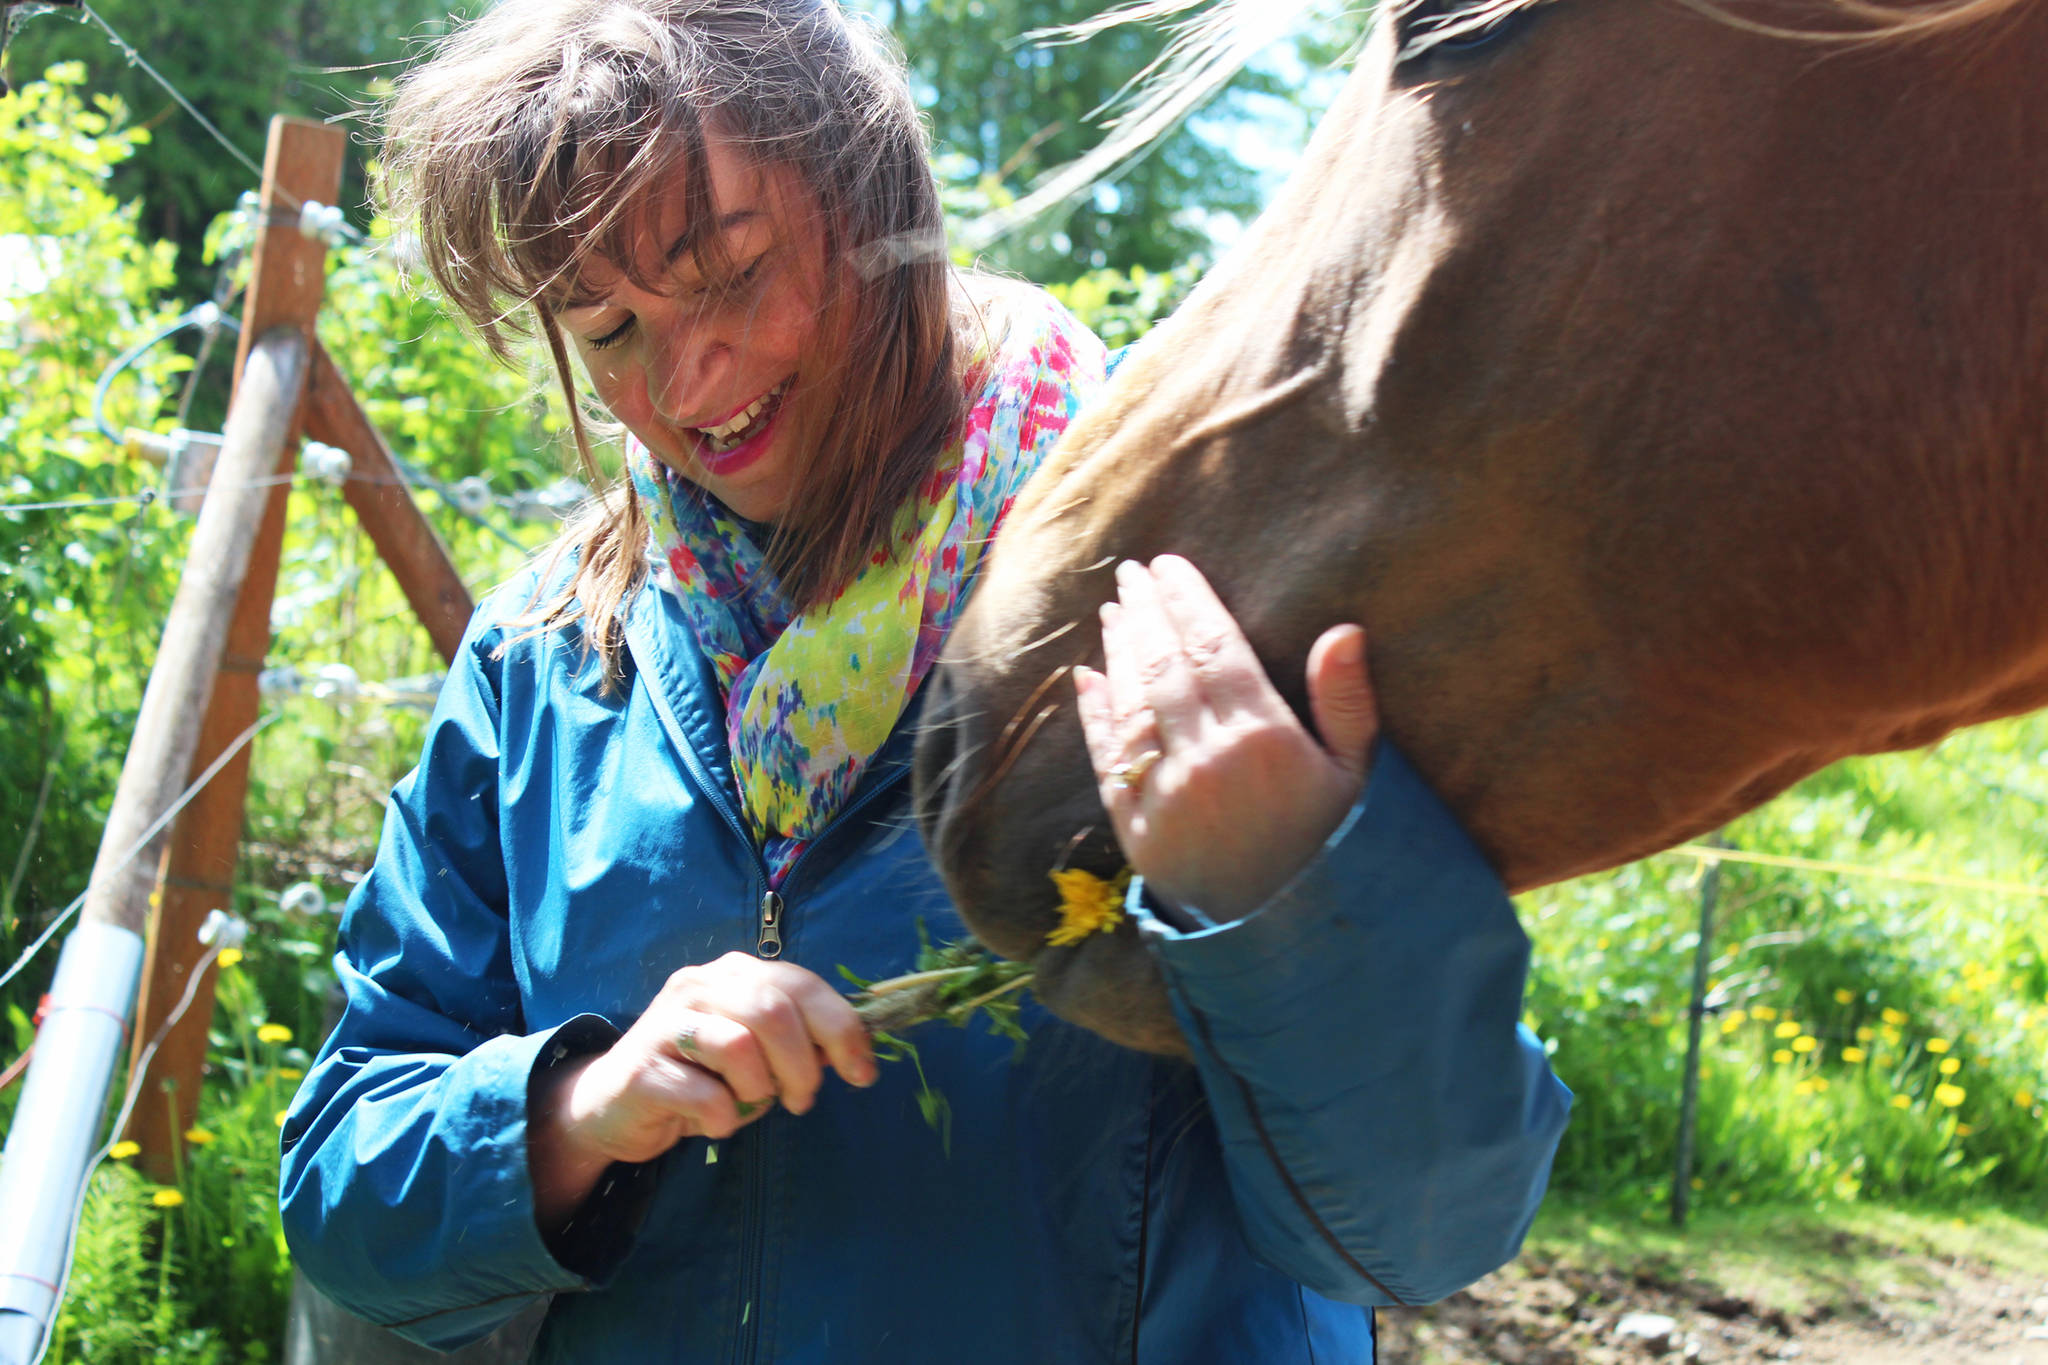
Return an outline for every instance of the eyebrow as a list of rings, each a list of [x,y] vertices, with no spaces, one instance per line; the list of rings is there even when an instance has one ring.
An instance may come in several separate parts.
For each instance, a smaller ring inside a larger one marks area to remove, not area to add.
[[[664,254],[664,268],[672,268],[685,256],[693,252],[706,234],[686,228]],[[747,208],[726,213],[717,220],[717,232],[721,236],[764,215],[758,208]],[[558,314],[580,308],[598,305],[604,301],[603,297],[574,289],[553,305],[553,311]]]

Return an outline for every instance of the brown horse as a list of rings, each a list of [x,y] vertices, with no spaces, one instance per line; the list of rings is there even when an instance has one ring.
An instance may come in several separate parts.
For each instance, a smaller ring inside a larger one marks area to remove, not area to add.
[[[1152,965],[1128,926],[1070,949],[1042,947],[1057,913],[1049,869],[1118,867],[1075,722],[1068,666],[1101,657],[1094,617],[1117,559],[1180,551],[1209,574],[1298,710],[1306,646],[1329,624],[1364,622],[1387,729],[1450,803],[1514,890],[1621,864],[1716,826],[1840,756],[1926,744],[1953,728],[2048,703],[2048,0],[1739,0],[1713,9],[1689,0],[1437,0],[1386,13],[1299,172],[1237,252],[1133,358],[1020,499],[937,677],[919,763],[922,826],[968,924],[999,952],[1039,958],[1039,994],[1061,1014],[1138,1048],[1181,1049]]]

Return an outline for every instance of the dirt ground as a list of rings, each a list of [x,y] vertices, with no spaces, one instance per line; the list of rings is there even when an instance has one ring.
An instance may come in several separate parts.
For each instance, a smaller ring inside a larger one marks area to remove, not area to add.
[[[2048,1365],[2048,1283],[2039,1277],[1953,1255],[1844,1245],[1844,1261],[1858,1260],[1859,1272],[1837,1276],[1831,1288],[1791,1311],[1767,1305],[1766,1295],[1742,1296],[1688,1272],[1593,1270],[1533,1254],[1435,1307],[1381,1313],[1381,1365],[1624,1365],[1655,1360],[1722,1365],[1798,1360],[1804,1365]],[[1669,1336],[1657,1335],[1655,1322],[1630,1324],[1651,1335],[1623,1335],[1618,1330],[1631,1315],[1654,1314],[1674,1321]],[[1873,1250],[1898,1273],[1864,1274]]]

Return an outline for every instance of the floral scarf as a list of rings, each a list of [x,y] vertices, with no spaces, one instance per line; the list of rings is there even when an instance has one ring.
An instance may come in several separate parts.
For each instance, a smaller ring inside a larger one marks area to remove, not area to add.
[[[747,527],[718,501],[660,463],[636,439],[628,442],[628,465],[650,525],[650,574],[678,599],[722,689],[734,777],[746,828],[761,849],[772,885],[778,885],[801,852],[842,807],[875,754],[887,740],[941,648],[988,544],[1023,483],[1103,378],[1104,348],[1063,307],[1040,295],[1035,310],[1017,318],[995,356],[977,356],[968,369],[980,385],[965,423],[929,478],[896,513],[887,554],[878,552],[835,598],[801,615],[792,611]]]

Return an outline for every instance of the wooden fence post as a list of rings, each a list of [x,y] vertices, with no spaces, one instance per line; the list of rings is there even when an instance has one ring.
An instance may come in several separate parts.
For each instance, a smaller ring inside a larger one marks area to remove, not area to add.
[[[273,118],[266,147],[262,199],[265,221],[257,239],[236,357],[236,401],[242,398],[243,370],[256,339],[280,325],[300,332],[311,358],[314,320],[324,294],[325,245],[299,230],[300,207],[309,200],[332,205],[339,191],[346,136],[339,130],[313,121]],[[245,747],[199,792],[174,827],[163,859],[157,912],[152,916],[135,1033],[136,1058],[184,993],[202,950],[196,935],[209,910],[230,908],[252,752]],[[290,486],[286,481],[271,492],[242,583],[190,770],[195,777],[258,717],[257,675],[264,666]],[[143,1147],[142,1164],[153,1179],[170,1180],[172,1146],[194,1122],[211,1016],[212,982],[201,981],[192,1008],[163,1039],[129,1133]],[[297,429],[296,415],[273,472],[289,475],[293,468]]]

